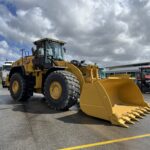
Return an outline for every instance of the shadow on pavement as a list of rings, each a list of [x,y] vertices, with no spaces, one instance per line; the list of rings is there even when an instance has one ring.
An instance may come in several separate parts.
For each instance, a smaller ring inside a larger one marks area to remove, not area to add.
[[[0,95],[0,105],[10,105],[14,106],[12,108],[13,111],[18,111],[26,113],[39,114],[52,114],[63,113],[63,111],[57,111],[50,108],[45,101],[43,97],[34,96],[32,97],[28,100],[24,102],[16,102],[8,95]],[[81,111],[78,106],[73,106],[67,115],[57,119],[64,122],[64,123],[81,124],[90,124],[101,125],[99,124],[110,126],[112,125],[107,121],[95,118],[88,116]],[[8,108],[2,108],[3,110],[6,109],[10,109]],[[74,113],[69,114],[72,111],[74,111]]]
[[[110,122],[100,119],[88,116],[85,114],[80,110],[78,112],[70,115],[64,116],[66,117],[56,118],[59,120],[64,122],[65,123],[80,124],[89,124],[102,125],[111,126]]]
[[[30,99],[27,102],[19,103],[21,105],[15,105],[13,109],[13,111],[19,111],[27,113],[38,114],[52,114],[63,113],[63,111],[58,111],[51,109],[43,99],[44,98],[34,97]],[[68,112],[67,116],[62,117],[60,118],[56,118],[60,121],[65,122],[63,123],[80,124],[89,124],[100,125],[111,126],[111,124],[107,121],[91,117],[84,114],[78,107],[75,106],[71,108],[70,111],[75,110],[74,114],[69,114]]]
[[[13,111],[19,111],[27,113],[38,114],[50,114],[61,113],[61,111],[57,111],[50,108],[45,101],[44,98],[38,97],[33,97],[31,98],[25,102],[21,102],[17,103],[16,101],[16,104],[21,104],[19,105],[14,105]]]

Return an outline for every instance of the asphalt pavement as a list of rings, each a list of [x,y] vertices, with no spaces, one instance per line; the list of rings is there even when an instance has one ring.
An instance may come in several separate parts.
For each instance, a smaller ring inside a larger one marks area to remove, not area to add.
[[[112,125],[108,122],[103,120],[90,117],[81,112],[77,106],[72,107],[69,111],[63,112],[53,110],[49,108],[44,100],[42,95],[36,94],[26,102],[23,103],[15,102],[11,98],[7,89],[0,88],[0,150],[52,150],[65,148],[69,148],[74,146],[87,145],[85,149],[116,150],[146,150],[150,149],[150,136],[147,137],[137,138],[136,137],[142,135],[150,134],[150,114],[146,116],[138,122],[135,122],[135,125],[129,125],[129,128],[125,128]],[[96,143],[105,141],[112,140],[112,143],[108,144],[103,143],[102,145],[93,145],[91,148],[88,144]],[[145,94],[145,99],[150,102],[150,94]],[[113,142],[114,140],[128,138],[128,140],[122,141]],[[131,140],[130,137],[134,137],[136,138]]]

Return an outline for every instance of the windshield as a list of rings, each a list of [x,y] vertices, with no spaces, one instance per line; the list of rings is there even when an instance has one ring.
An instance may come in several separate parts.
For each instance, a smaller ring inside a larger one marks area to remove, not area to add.
[[[62,45],[58,43],[53,43],[47,42],[46,47],[47,56],[53,56],[54,59],[63,60],[64,58],[64,53]]]
[[[3,65],[3,70],[8,71],[10,71],[11,67],[12,66],[7,65]]]

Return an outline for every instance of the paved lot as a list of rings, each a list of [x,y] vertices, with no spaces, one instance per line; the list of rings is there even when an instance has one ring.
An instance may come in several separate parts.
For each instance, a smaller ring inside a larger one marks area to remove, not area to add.
[[[17,103],[12,100],[7,89],[0,88],[0,150],[52,150],[93,143],[98,142],[112,140],[116,139],[142,135],[145,134],[150,134],[150,115],[148,115],[142,119],[134,125],[130,125],[130,128],[124,128],[111,125],[109,122],[87,116],[80,111],[75,107],[70,110],[66,112],[58,112],[51,110],[43,100],[41,95],[35,95],[28,101],[24,103]],[[85,149],[89,149],[116,150],[148,150],[150,146],[150,136],[148,137],[142,138],[120,142],[101,146],[95,146]],[[150,103],[150,95],[145,95],[145,97]]]

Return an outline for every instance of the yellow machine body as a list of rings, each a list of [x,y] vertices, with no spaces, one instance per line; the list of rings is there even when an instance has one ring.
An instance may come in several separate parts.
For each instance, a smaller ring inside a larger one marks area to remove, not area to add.
[[[102,79],[99,76],[99,69],[97,66],[93,65],[82,66],[78,67],[73,64],[69,62],[63,61],[55,61],[55,65],[60,67],[64,67],[68,71],[76,76],[80,84],[80,107],[83,112],[90,116],[110,121],[112,124],[119,125],[124,127],[128,127],[125,123],[133,123],[133,120],[139,120],[136,118],[141,118],[146,113],[150,112],[150,105],[144,101],[143,95],[137,86],[134,82],[129,76],[125,75],[113,77]],[[12,67],[20,66],[24,66],[26,76],[27,75],[31,75],[35,77],[34,92],[41,93],[42,91],[42,78],[43,74],[46,74],[47,70],[34,69],[33,62],[34,56],[30,56],[19,60],[14,63]],[[9,79],[7,83],[9,87]]]
[[[132,79],[127,78],[123,78],[117,77],[119,78],[108,79],[104,79],[100,80],[100,79],[96,80],[92,83],[84,83],[83,88],[80,99],[80,104],[82,111],[86,113],[88,115],[106,120],[110,121],[112,124],[119,125],[125,127],[129,127],[125,124],[128,123],[135,124],[131,121],[133,120],[137,120],[137,118],[141,118],[144,114],[149,112],[150,110],[149,104],[145,102],[143,96],[141,92]]]

